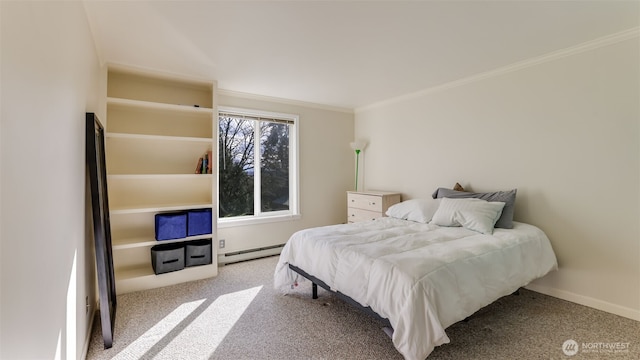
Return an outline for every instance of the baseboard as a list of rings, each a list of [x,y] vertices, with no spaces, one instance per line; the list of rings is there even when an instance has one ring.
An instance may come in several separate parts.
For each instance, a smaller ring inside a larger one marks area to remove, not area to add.
[[[91,314],[89,324],[86,335],[81,357],[79,358],[82,359],[86,359],[88,354],[88,350],[91,342],[93,325],[96,315],[95,306],[94,308],[90,308],[88,313]]]
[[[585,296],[566,291],[534,284],[529,284],[524,288],[537,292],[564,300],[572,302],[599,310],[634,320],[640,321],[640,310],[626,307],[615,304],[590,297]]]

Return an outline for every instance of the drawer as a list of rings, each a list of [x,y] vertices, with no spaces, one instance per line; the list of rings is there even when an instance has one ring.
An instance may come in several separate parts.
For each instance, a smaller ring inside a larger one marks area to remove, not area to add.
[[[380,212],[378,212],[360,209],[348,207],[348,217],[347,222],[354,222],[367,221],[382,217],[384,215]]]
[[[348,202],[347,206],[350,208],[354,208],[372,211],[382,212],[383,208],[383,204],[382,197],[373,195],[357,194],[349,193],[347,201]]]

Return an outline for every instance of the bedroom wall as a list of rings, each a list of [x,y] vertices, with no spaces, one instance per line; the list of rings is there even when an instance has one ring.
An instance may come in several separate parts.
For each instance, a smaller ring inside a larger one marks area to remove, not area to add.
[[[363,108],[356,110],[355,134],[370,141],[365,153],[365,188],[402,191],[405,199],[427,197],[438,187],[451,187],[459,181],[465,188],[480,192],[518,188],[515,220],[537,225],[548,234],[559,261],[559,270],[531,284],[531,289],[634,319],[640,320],[640,152],[639,67],[638,30],[631,36],[614,37],[605,42],[597,41],[521,64]]]
[[[97,111],[99,67],[95,49],[81,2],[16,2],[0,1],[2,50],[0,71],[1,75],[0,190],[2,198],[0,206],[0,284],[0,359],[79,359],[84,357],[96,300],[93,249],[86,236],[85,215],[85,111]],[[91,306],[88,312],[84,307],[87,295]]]
[[[274,245],[284,244],[295,231],[305,228],[345,222],[346,216],[346,190],[352,190],[355,167],[355,157],[349,144],[354,138],[354,113],[350,111],[285,100],[260,97],[221,90],[218,96],[218,105],[232,107],[260,110],[298,115],[299,177],[300,208],[301,218],[296,220],[228,227],[218,226],[218,239],[226,239],[226,247],[217,251],[221,254]]]

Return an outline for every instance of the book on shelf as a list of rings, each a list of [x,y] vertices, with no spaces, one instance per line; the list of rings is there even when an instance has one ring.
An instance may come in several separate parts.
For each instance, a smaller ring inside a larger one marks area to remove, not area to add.
[[[207,174],[208,166],[208,157],[206,153],[202,159],[202,164],[201,173],[203,174]]]
[[[208,151],[208,152],[198,159],[198,161],[195,172],[197,174],[212,174],[212,151]]]

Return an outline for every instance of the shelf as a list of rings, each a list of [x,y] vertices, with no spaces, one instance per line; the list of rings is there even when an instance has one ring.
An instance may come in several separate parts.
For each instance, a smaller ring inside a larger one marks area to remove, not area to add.
[[[211,205],[214,182],[212,176],[203,175],[197,176],[169,176],[157,175],[153,176],[117,177],[112,178],[108,186],[110,206],[112,210],[117,210],[137,208],[159,208],[181,206],[190,206]]]
[[[193,209],[199,209],[212,208],[215,206],[210,202],[208,203],[200,203],[178,204],[164,204],[144,206],[145,205],[115,208],[111,207],[110,214],[114,215],[123,214],[148,213],[153,212],[158,212],[179,211]]]
[[[158,76],[158,74],[147,74],[137,71],[129,71],[122,69],[116,69],[112,68],[108,73],[107,80],[107,98],[120,98],[138,101],[144,101],[154,103],[177,104],[184,104],[192,107],[196,104],[203,108],[213,108],[213,94],[214,86],[213,82],[193,81],[190,79],[180,79],[170,76]]]
[[[213,144],[212,139],[183,137],[174,137],[147,135],[115,134],[108,133],[106,137],[106,157],[107,173],[111,175],[142,174],[194,174],[199,159],[205,154],[212,150]],[[215,154],[211,154],[215,162]]]
[[[202,143],[211,144],[213,138],[199,137],[190,137],[172,136],[150,135],[137,134],[115,133],[106,133],[105,136],[108,140],[109,138],[116,139],[125,139],[137,141],[171,141],[194,142],[198,142]]]
[[[155,216],[159,211],[153,211],[149,212],[127,213],[115,213],[111,212],[110,216],[112,231],[112,244],[114,250],[121,250],[120,253],[140,248],[145,248],[161,243],[166,243],[186,241],[209,238],[213,238],[213,234],[200,235],[178,239],[157,241],[155,239]],[[212,213],[212,226],[215,221],[215,215]],[[189,209],[194,209],[190,205]]]
[[[112,105],[124,107],[152,109],[182,113],[198,113],[213,114],[213,109],[206,107],[196,107],[192,105],[182,104],[175,104],[163,103],[139,100],[135,100],[123,98],[107,97],[107,106]]]
[[[122,268],[116,270],[116,289],[119,294],[143,290],[172,285],[188,281],[198,280],[212,277],[217,275],[218,271],[217,263],[212,264],[190,267],[178,271],[157,275],[154,273],[150,263],[138,267]]]
[[[152,238],[145,237],[137,238],[129,238],[117,240],[113,240],[113,250],[122,250],[135,248],[140,247],[148,247],[163,244],[189,241],[203,239],[211,239],[213,234],[206,234],[204,235],[200,235],[177,239],[167,240],[163,240],[159,241]]]
[[[113,174],[107,176],[108,180],[151,180],[174,179],[203,179],[201,178],[213,179],[213,174]]]
[[[199,108],[168,104],[162,104],[133,100],[112,98],[107,105],[108,125],[108,132],[113,133],[149,135],[203,138],[212,139],[214,135],[213,116],[213,109]]]
[[[133,278],[146,277],[158,278],[159,277],[170,277],[173,275],[185,275],[189,272],[198,272],[198,269],[202,270],[208,268],[212,267],[212,264],[190,267],[186,267],[182,270],[156,275],[153,270],[153,269],[150,263],[142,266],[137,267],[133,267],[118,269],[119,276],[116,277],[116,281],[129,280]]]

